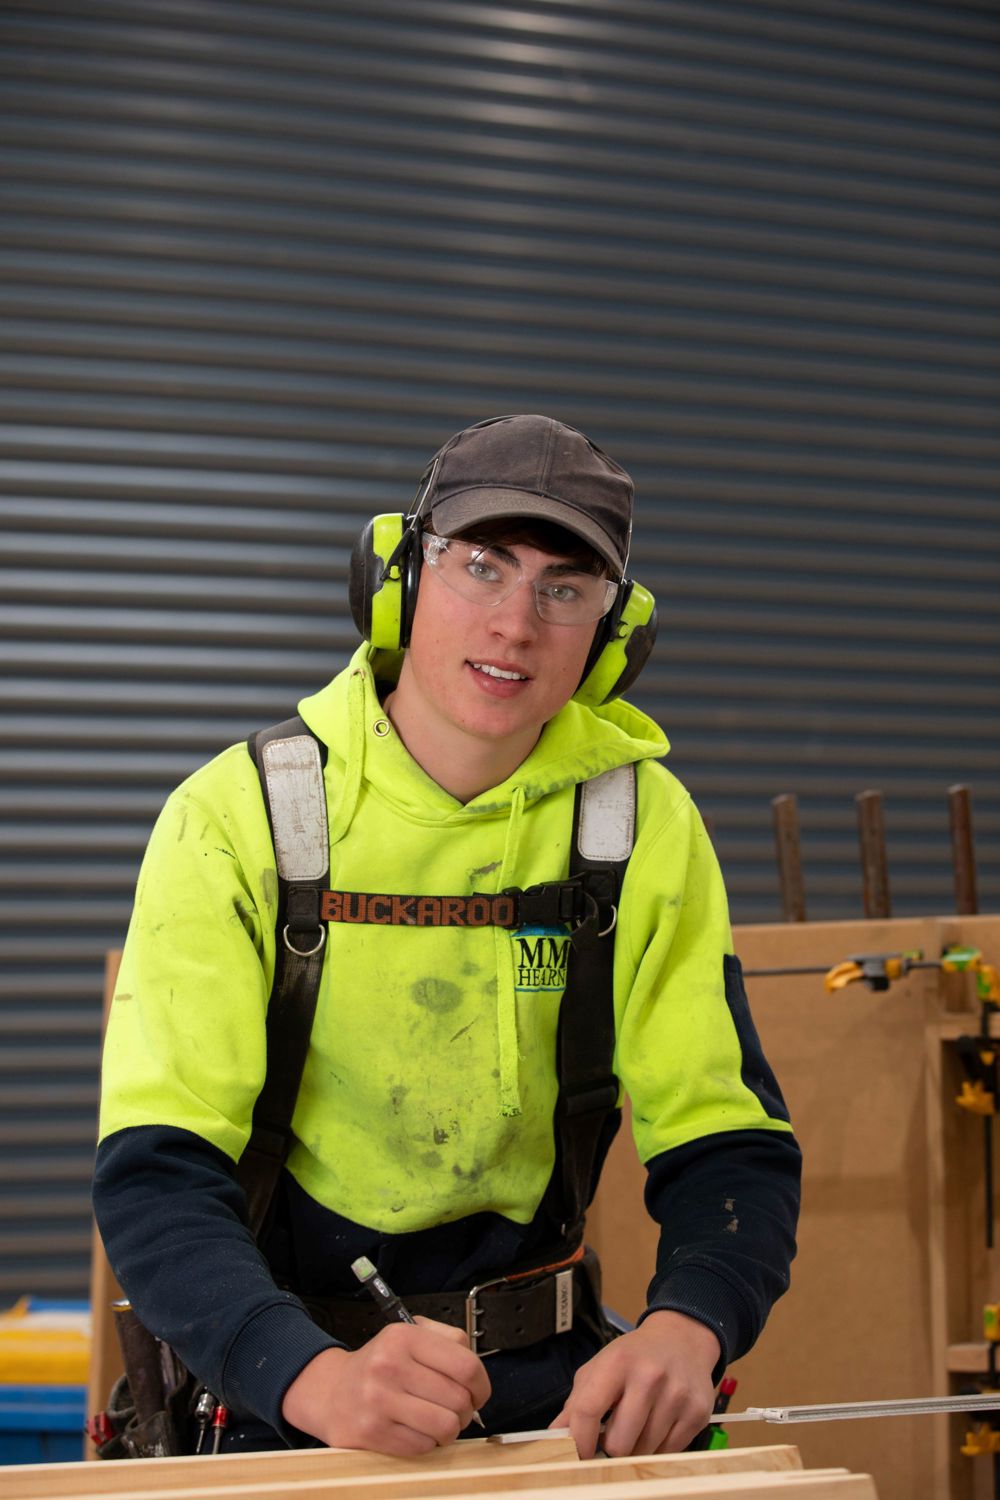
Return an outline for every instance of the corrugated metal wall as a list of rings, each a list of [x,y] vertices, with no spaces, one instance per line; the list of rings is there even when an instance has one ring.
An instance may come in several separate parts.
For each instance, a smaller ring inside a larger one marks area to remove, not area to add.
[[[769,798],[799,793],[811,916],[860,912],[853,797],[871,784],[886,791],[895,910],[913,914],[951,906],[945,788],[966,780],[975,794],[982,902],[996,906],[999,881],[997,432],[998,14],[993,5],[805,0],[801,3],[539,0],[515,8],[442,0],[278,4],[278,0],[68,0],[0,9],[0,484],[4,533],[0,635],[3,666],[0,1155],[0,1292],[81,1293],[87,1284],[87,1182],[94,1134],[102,953],[122,939],[142,843],[168,787],[217,749],[278,716],[343,663],[353,643],[343,590],[350,542],[370,512],[407,505],[423,461],[453,429],[505,410],[544,410],[581,426],[635,473],[640,499],[636,570],[660,597],[661,641],[637,698],[672,734],[675,766],[711,817],[739,921],[777,918]]]

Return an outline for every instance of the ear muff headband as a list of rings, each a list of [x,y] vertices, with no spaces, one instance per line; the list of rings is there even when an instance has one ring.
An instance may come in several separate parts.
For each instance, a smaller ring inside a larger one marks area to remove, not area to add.
[[[655,600],[645,587],[633,581],[624,580],[622,600],[612,611],[607,621],[602,621],[581,682],[572,699],[592,708],[603,705],[627,691],[635,681],[649,657],[655,641],[657,624]]]

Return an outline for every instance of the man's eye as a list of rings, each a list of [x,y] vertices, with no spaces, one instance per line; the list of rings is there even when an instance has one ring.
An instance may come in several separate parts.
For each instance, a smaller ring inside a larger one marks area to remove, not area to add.
[[[496,582],[500,576],[497,569],[479,557],[470,561],[466,566],[466,570],[475,582]]]
[[[553,581],[545,586],[542,592],[543,596],[556,604],[574,604],[581,598],[581,591],[573,585],[565,581]]]

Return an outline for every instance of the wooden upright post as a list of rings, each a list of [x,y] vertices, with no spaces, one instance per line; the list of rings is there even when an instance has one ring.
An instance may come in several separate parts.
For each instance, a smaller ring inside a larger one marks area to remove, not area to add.
[[[958,915],[974,915],[978,913],[975,855],[972,822],[971,792],[968,786],[959,784],[951,787],[948,794],[956,909]]]
[[[869,790],[856,796],[860,850],[862,870],[864,916],[869,919],[882,919],[891,917],[891,905],[888,875],[882,792]]]
[[[775,840],[783,920],[790,922],[803,922],[807,920],[803,878],[802,873],[797,799],[794,794],[782,794],[772,800]]]
[[[111,1308],[113,1302],[123,1297],[123,1293],[110,1267],[98,1229],[95,1222],[92,1226],[90,1287],[91,1322],[91,1343],[87,1395],[87,1416],[92,1415],[105,1408],[113,1385],[124,1371]],[[121,958],[121,951],[110,951],[106,954],[104,1002],[102,1034],[106,1026]],[[97,1454],[89,1438],[83,1438],[83,1458],[96,1460]]]

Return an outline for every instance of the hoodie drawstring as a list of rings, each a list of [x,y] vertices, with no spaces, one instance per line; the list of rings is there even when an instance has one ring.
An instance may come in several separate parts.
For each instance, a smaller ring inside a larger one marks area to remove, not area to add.
[[[358,668],[352,672],[349,680],[347,706],[348,736],[343,785],[329,833],[331,848],[344,837],[353,820],[359,797],[365,763],[365,673]]]
[[[499,1095],[500,1115],[507,1117],[521,1115],[519,1079],[516,995],[514,983],[513,949],[509,930],[499,927],[494,929],[497,977],[497,1018],[499,1065]],[[498,888],[502,890],[511,884],[517,859],[525,797],[524,789],[517,785],[513,790]]]
[[[521,1114],[516,996],[511,935],[507,929],[496,927],[494,931],[497,980],[497,1024],[499,1075],[499,1111],[501,1116],[513,1117]],[[347,700],[347,750],[342,788],[331,822],[329,838],[332,848],[346,835],[355,815],[364,773],[366,742],[366,683],[364,671],[355,670],[350,675]],[[516,785],[512,794],[499,879],[498,891],[513,883],[517,862],[525,801],[525,788]]]

